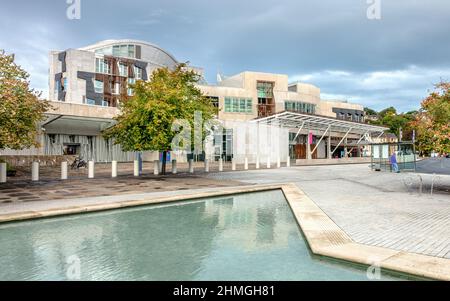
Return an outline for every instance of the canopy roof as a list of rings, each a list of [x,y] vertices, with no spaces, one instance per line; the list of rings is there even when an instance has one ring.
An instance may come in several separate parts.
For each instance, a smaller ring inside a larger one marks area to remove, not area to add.
[[[328,129],[334,132],[338,132],[354,134],[377,133],[384,133],[388,128],[380,126],[371,125],[357,122],[342,120],[330,117],[308,114],[286,111],[269,116],[255,119],[252,121],[260,124],[264,124],[283,127],[293,129],[304,129],[324,131]]]

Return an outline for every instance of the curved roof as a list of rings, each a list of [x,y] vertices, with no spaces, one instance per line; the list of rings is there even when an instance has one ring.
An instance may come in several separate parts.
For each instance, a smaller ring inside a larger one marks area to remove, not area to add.
[[[178,64],[178,62],[174,56],[167,51],[160,47],[154,44],[145,41],[129,39],[121,39],[117,40],[107,40],[101,41],[91,45],[80,48],[77,49],[79,50],[90,51],[95,51],[95,50],[104,48],[109,46],[125,44],[141,45],[147,48],[154,49],[154,51],[159,52],[159,54],[162,54],[172,61],[174,64]]]

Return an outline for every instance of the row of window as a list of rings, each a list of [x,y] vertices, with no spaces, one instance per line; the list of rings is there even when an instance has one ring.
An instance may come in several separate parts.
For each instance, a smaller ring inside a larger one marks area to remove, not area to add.
[[[96,54],[105,55],[115,56],[117,57],[136,58],[136,46],[134,45],[115,45],[111,47],[106,47],[95,51]]]
[[[252,100],[253,99],[249,98],[225,97],[225,112],[238,113],[252,113]]]
[[[96,58],[96,73],[109,74],[113,73],[112,72],[110,64],[107,60],[100,58]],[[128,77],[129,75],[128,70],[128,66],[124,64],[120,63],[118,63],[119,76]],[[136,66],[133,66],[133,70],[134,76],[137,79],[142,79],[143,73],[143,69]]]
[[[96,93],[104,93],[104,82],[99,80],[94,80],[94,89]],[[110,91],[111,90],[113,94],[120,94],[120,83],[116,83],[110,87]],[[132,78],[128,78],[128,84],[131,85],[135,84],[136,80],[137,79]],[[129,87],[127,89],[127,94],[128,96],[132,96],[133,94],[133,89]]]
[[[285,101],[285,110],[288,111],[293,111],[301,113],[315,114],[316,110],[316,106],[315,104],[307,103],[296,101]]]
[[[336,118],[338,119],[351,121],[360,122],[364,122],[364,116],[362,113],[361,115],[348,113],[343,113],[341,112],[336,114]]]

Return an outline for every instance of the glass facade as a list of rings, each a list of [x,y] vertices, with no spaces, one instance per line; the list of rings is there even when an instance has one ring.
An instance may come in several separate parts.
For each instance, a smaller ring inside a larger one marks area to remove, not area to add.
[[[134,75],[135,79],[141,80],[143,77],[143,70],[140,68],[135,66],[133,67],[134,71]]]
[[[252,99],[250,98],[245,98],[229,97],[225,97],[225,112],[238,113],[252,113]]]
[[[110,74],[111,71],[110,68],[108,61],[105,60],[100,58],[96,58],[96,73],[109,74]]]
[[[94,88],[96,93],[103,93],[104,91],[104,83],[102,81],[96,80],[94,82]]]
[[[96,50],[95,53],[101,55],[110,55],[120,57],[132,58],[136,58],[136,49],[135,45],[116,45],[108,47]]]
[[[273,98],[273,83],[271,82],[257,82],[257,90],[258,98]]]
[[[288,111],[292,111],[301,113],[314,114],[316,113],[316,106],[315,104],[307,103],[296,101],[285,101],[285,110]]]
[[[119,63],[118,62],[119,71],[119,75],[124,77],[128,77],[128,67],[126,65]]]

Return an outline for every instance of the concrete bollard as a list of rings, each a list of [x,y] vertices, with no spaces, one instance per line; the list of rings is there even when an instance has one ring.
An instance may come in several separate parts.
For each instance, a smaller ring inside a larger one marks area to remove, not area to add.
[[[281,168],[281,159],[278,155],[277,160],[277,168]]]
[[[0,183],[6,183],[7,181],[7,164],[3,162],[4,163],[0,163]]]
[[[92,179],[93,177],[94,179],[95,171],[95,165],[94,161],[89,161],[88,164],[88,178]]]
[[[159,175],[159,169],[160,171],[159,166],[159,160],[155,160],[154,163],[154,175]]]
[[[134,160],[134,175],[135,177],[139,177],[140,175],[139,164],[139,160]]]
[[[245,156],[244,163],[244,170],[248,170],[249,168],[248,158],[246,157]]]
[[[61,180],[67,180],[68,178],[68,163],[67,161],[63,161],[62,163],[61,161]]]
[[[117,161],[112,161],[112,167],[111,176],[112,178],[116,178],[118,174],[118,168]]]
[[[232,171],[236,171],[236,161],[233,157],[232,162]]]
[[[174,158],[172,161],[172,174],[177,174],[177,162]]]
[[[205,172],[207,172],[208,174],[209,170],[209,159],[205,159],[204,163],[205,165]]]
[[[221,157],[219,160],[219,172],[222,172],[223,170],[223,160]]]
[[[194,173],[193,159],[189,159],[189,173]]]
[[[39,162],[32,162],[32,181],[39,181]]]
[[[269,155],[267,158],[267,168],[270,169],[271,167],[271,159]]]
[[[290,162],[291,164],[290,159],[291,161],[290,157],[291,156],[287,156],[286,166],[289,167],[290,167]]]
[[[258,155],[256,158],[256,169],[259,169],[260,167],[260,159]]]

